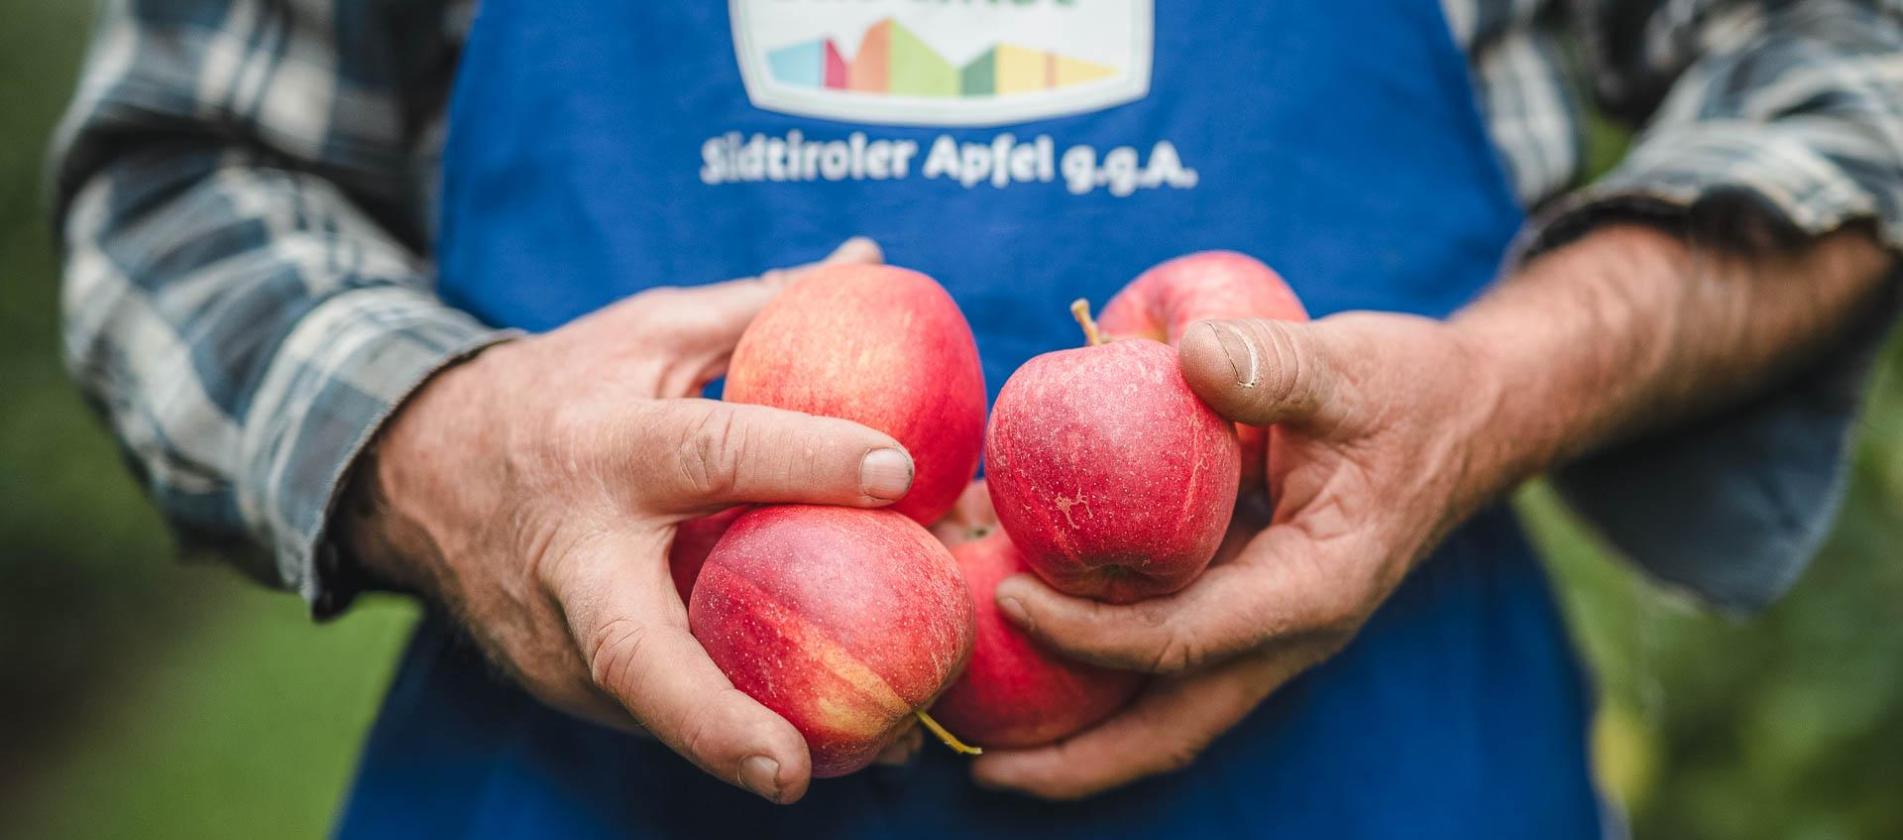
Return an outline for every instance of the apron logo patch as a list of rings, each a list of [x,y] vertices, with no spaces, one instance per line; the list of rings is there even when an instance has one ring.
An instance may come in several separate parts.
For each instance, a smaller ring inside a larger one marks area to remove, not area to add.
[[[1086,113],[1140,99],[1148,93],[1153,44],[1151,0],[730,0],[735,51],[750,102],[757,108],[789,114],[875,124],[960,126],[991,125]]]

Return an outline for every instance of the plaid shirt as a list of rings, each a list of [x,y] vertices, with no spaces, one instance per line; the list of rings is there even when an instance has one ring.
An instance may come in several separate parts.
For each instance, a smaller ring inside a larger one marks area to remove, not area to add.
[[[504,336],[434,297],[427,250],[445,102],[471,12],[468,2],[335,0],[116,0],[104,11],[75,101],[60,131],[55,175],[64,254],[64,351],[72,372],[117,434],[138,474],[187,547],[235,558],[262,579],[300,592],[320,615],[340,609],[351,587],[326,523],[348,469],[394,407],[436,369]],[[1469,60],[1478,103],[1519,197],[1541,211],[1525,242],[1550,241],[1617,213],[1684,214],[1715,200],[1744,205],[1787,228],[1816,235],[1853,221],[1872,221],[1890,246],[1903,248],[1903,7],[1894,0],[1444,0],[1447,21]],[[1587,104],[1645,128],[1626,160],[1597,182],[1572,191],[1583,170]]]

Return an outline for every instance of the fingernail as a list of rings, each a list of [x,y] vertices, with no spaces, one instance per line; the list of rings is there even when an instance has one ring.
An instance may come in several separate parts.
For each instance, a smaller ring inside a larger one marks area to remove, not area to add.
[[[902,498],[909,489],[913,481],[914,467],[909,455],[902,450],[893,448],[881,448],[869,452],[862,461],[861,470],[862,493],[879,500],[892,501]]]
[[[999,609],[1015,624],[1025,630],[1034,629],[1034,622],[1023,602],[1015,597],[1005,596],[997,599]]]
[[[776,760],[765,756],[753,756],[744,760],[741,768],[740,779],[748,789],[769,800],[778,803],[781,789],[777,776],[780,765]]]
[[[1255,387],[1260,382],[1260,358],[1254,344],[1246,339],[1238,328],[1229,324],[1218,322],[1211,322],[1206,325],[1212,332],[1231,367],[1237,385],[1246,389]]]

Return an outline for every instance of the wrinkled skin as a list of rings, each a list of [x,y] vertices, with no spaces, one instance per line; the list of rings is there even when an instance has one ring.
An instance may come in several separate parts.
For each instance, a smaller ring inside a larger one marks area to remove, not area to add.
[[[1446,322],[1388,314],[1344,313],[1305,324],[1260,319],[1206,322],[1190,328],[1179,347],[1183,372],[1198,394],[1223,416],[1240,423],[1274,426],[1268,479],[1274,506],[1267,528],[1243,531],[1234,559],[1216,562],[1194,585],[1170,596],[1121,607],[1067,597],[1021,575],[999,587],[999,608],[1036,639],[1086,661],[1156,673],[1162,677],[1127,710],[1092,729],[1045,748],[989,752],[973,765],[978,783],[1053,798],[1083,797],[1183,766],[1287,681],[1346,645],[1410,570],[1456,523],[1555,462],[1749,400],[1823,355],[1881,298],[1896,261],[1864,229],[1850,228],[1779,250],[1726,249],[1642,225],[1606,224],[1528,264]]]
[[[704,384],[722,373],[743,330],[799,269],[707,286],[646,291],[547,333],[502,344],[438,373],[407,401],[378,436],[375,460],[357,471],[344,504],[344,534],[367,571],[385,586],[415,591],[442,605],[495,663],[531,694],[553,707],[614,727],[651,734],[707,772],[777,803],[803,796],[812,772],[808,747],[791,724],[735,688],[693,637],[666,558],[680,523],[736,506],[784,501],[877,508],[903,497],[911,482],[911,459],[891,436],[844,420],[694,398]],[[832,262],[876,263],[880,251],[868,241],[854,239],[833,255]]]
[[[1263,529],[1259,509],[1239,516],[1220,559],[1189,587],[1172,595],[1122,606],[1064,596],[1026,575],[1007,580],[996,593],[1000,609],[1033,637],[1068,655],[1101,665],[1154,673],[1160,677],[1131,707],[1100,725],[1049,747],[986,753],[973,766],[978,782],[1054,798],[1082,797],[1140,777],[1181,767],[1287,680],[1342,648],[1427,548],[1456,520],[1446,505],[1464,468],[1456,441],[1473,432],[1478,414],[1463,405],[1466,386],[1432,387],[1448,372],[1470,368],[1467,352],[1435,322],[1395,314],[1333,317],[1308,328],[1261,320],[1207,323],[1192,330],[1180,347],[1184,375],[1220,414],[1236,422],[1280,426],[1269,457],[1273,519]],[[1258,358],[1282,362],[1256,368],[1261,378],[1245,386],[1249,349],[1227,344],[1250,341]],[[1304,365],[1287,364],[1293,353],[1304,354]]]
[[[926,708],[959,673],[972,653],[974,606],[951,553],[928,530],[895,511],[866,511],[834,506],[777,505],[755,508],[734,521],[704,564],[690,603],[689,622],[694,635],[736,686],[798,727],[810,749],[815,777],[840,776],[863,768],[914,726],[916,711]]]

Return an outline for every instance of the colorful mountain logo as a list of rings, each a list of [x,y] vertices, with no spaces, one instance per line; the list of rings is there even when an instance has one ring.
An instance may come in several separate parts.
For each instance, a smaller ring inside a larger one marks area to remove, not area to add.
[[[736,60],[749,102],[756,108],[786,114],[879,125],[984,126],[1079,115],[1137,101],[1148,94],[1153,56],[1153,0],[1096,0],[953,2],[945,0],[728,0]]]
[[[961,66],[953,64],[906,27],[889,17],[868,27],[849,61],[831,38],[811,40],[767,51],[767,62],[774,80],[795,87],[877,95],[956,98],[993,97],[1057,90],[1109,79],[1118,74],[1114,68],[1053,53],[1004,43],[995,44]]]

